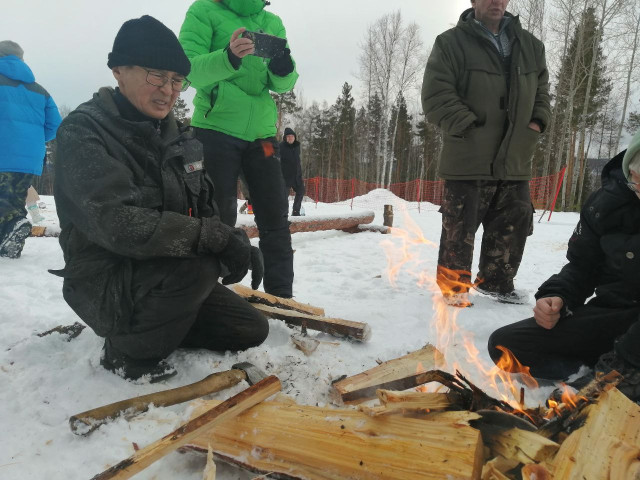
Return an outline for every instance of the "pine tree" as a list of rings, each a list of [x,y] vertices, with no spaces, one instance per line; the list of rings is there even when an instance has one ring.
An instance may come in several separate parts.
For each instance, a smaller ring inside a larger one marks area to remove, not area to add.
[[[277,123],[277,138],[282,139],[282,135],[284,128],[284,123],[288,116],[299,112],[301,109],[297,102],[297,98],[293,90],[285,93],[280,94],[273,92],[270,93],[276,104],[278,114]]]
[[[186,125],[189,125],[191,120],[190,114],[190,110],[184,99],[178,97],[172,109],[175,116],[177,120]]]

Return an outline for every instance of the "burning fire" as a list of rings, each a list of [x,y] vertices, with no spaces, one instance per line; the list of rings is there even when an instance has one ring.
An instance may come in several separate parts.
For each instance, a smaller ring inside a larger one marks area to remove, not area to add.
[[[387,240],[382,243],[388,262],[387,274],[391,285],[396,286],[400,272],[405,271],[418,280],[417,285],[428,290],[432,293],[434,313],[431,323],[436,338],[435,345],[439,351],[447,355],[447,368],[460,371],[468,378],[482,378],[496,394],[498,398],[520,411],[524,409],[523,400],[520,386],[516,379],[530,389],[538,388],[538,384],[530,374],[528,367],[521,364],[509,350],[503,347],[498,347],[503,353],[498,363],[487,366],[487,362],[480,358],[480,353],[475,345],[473,334],[459,327],[457,317],[463,309],[453,307],[443,299],[447,296],[455,296],[455,300],[461,300],[462,306],[471,306],[466,297],[471,285],[470,272],[445,269],[439,266],[435,277],[427,272],[426,263],[420,256],[421,246],[438,247],[434,243],[427,240],[405,210],[401,212],[407,229],[391,228],[391,241]],[[418,365],[418,373],[422,372],[422,365]],[[458,358],[458,352],[463,352],[462,358]],[[428,391],[423,386],[420,391]]]
[[[575,409],[578,405],[578,401],[588,401],[585,397],[576,395],[568,385],[562,383],[562,392],[559,404],[555,399],[548,399],[547,403],[549,408],[549,410],[545,416],[548,419],[561,415],[562,411],[569,409]]]

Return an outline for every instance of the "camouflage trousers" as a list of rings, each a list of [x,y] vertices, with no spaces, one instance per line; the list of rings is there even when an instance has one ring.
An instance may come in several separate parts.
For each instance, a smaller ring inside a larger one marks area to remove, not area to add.
[[[520,265],[527,237],[532,234],[534,210],[530,199],[529,182],[523,181],[474,180],[445,180],[443,202],[440,209],[442,216],[442,230],[439,251],[437,281],[443,293],[459,293],[468,291],[471,284],[471,273],[475,236],[479,226],[483,226],[483,233],[479,263],[479,271],[475,283],[482,283],[483,289],[503,293],[511,292],[514,288],[513,282]]]
[[[0,172],[0,230],[2,225],[12,220],[17,217],[26,217],[25,204],[28,190],[34,181],[36,175],[16,172]]]

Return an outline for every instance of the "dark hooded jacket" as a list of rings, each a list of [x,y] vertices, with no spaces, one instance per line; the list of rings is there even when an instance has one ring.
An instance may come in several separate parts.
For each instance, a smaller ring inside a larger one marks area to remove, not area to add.
[[[287,142],[286,137],[280,144],[280,164],[285,185],[290,188],[295,188],[302,184],[302,165],[300,162],[300,143],[297,136],[293,143]],[[296,132],[289,128],[286,128],[284,132],[284,136],[291,135],[296,136]]]
[[[531,161],[540,134],[527,126],[534,120],[544,129],[550,119],[550,98],[544,44],[522,28],[518,18],[507,12],[505,16],[510,18],[506,30],[511,46],[509,72],[505,71],[505,62],[498,50],[473,18],[473,9],[468,9],[461,15],[457,26],[437,36],[426,67],[422,91],[422,105],[428,121],[440,127],[443,133],[443,146],[439,166],[439,177],[451,180],[529,180],[531,176]]]
[[[117,329],[118,317],[124,317],[131,306],[130,298],[132,267],[133,261],[169,257],[195,257],[199,255],[213,255],[226,247],[230,228],[221,224],[213,198],[213,184],[203,168],[202,147],[191,131],[181,128],[171,113],[157,125],[150,121],[129,121],[122,117],[114,100],[115,92],[109,88],[102,88],[91,100],[81,105],[66,118],[58,131],[54,194],[61,228],[60,242],[66,265],[63,271],[54,272],[68,279],[85,279],[81,286],[93,292],[86,297],[97,299],[90,305],[74,304],[69,291],[64,290],[65,297],[77,314],[101,335],[105,336]],[[122,311],[107,313],[100,311],[101,298],[110,305],[121,304]]]
[[[640,306],[640,211],[640,199],[625,185],[626,181],[621,168],[624,151],[612,159],[604,168],[602,174],[602,186],[588,198],[581,211],[580,220],[569,241],[567,256],[568,262],[558,274],[552,276],[540,287],[535,299],[552,296],[560,296],[570,310],[582,305],[595,292],[595,296],[588,304],[604,307],[619,308]]]

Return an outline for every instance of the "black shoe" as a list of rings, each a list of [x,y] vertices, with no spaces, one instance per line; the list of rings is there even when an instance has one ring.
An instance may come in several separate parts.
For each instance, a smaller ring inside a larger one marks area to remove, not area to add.
[[[162,360],[158,362],[154,361],[134,361],[117,358],[108,358],[104,350],[100,362],[104,368],[125,379],[131,380],[148,379],[149,383],[155,383],[166,380],[176,375],[177,371],[173,366],[169,365],[166,361]]]
[[[292,216],[300,216],[300,212],[298,211],[293,211],[291,215]]]
[[[0,256],[10,258],[16,259],[20,257],[25,243],[26,238],[31,234],[31,225],[25,217],[18,217],[9,222],[4,229],[5,235],[0,241]]]
[[[483,294],[487,295],[495,299],[500,303],[519,304],[524,304],[528,303],[529,297],[528,293],[525,291],[515,289],[509,292],[502,293],[502,292],[488,290],[482,287],[482,284],[478,284],[473,287],[479,292]]]
[[[601,372],[605,374],[615,370],[623,376],[622,381],[618,384],[617,388],[632,401],[636,402],[640,401],[640,368],[636,367],[628,362],[613,350],[600,356],[600,357],[594,368],[596,372]]]

